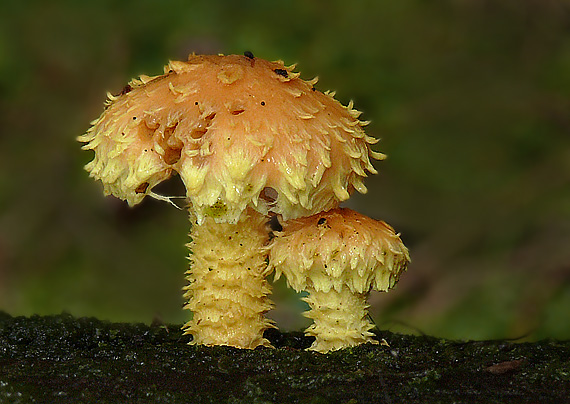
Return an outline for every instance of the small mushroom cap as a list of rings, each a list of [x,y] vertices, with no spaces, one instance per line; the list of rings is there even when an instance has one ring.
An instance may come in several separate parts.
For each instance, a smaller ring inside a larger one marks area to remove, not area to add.
[[[283,231],[277,234],[271,247],[270,266],[276,269],[276,279],[283,273],[291,287],[298,291],[310,289],[326,292],[332,289],[339,291],[347,287],[354,293],[367,293],[373,288],[380,291],[386,291],[397,283],[401,272],[405,270],[410,260],[408,250],[402,242],[398,234],[385,222],[372,219],[350,209],[338,208],[330,211],[288,221],[283,224]]]
[[[381,159],[386,157],[369,149],[377,140],[366,135],[362,127],[367,123],[357,120],[360,113],[352,108],[352,103],[345,107],[335,100],[332,93],[322,93],[314,89],[315,80],[305,81],[280,61],[272,62],[246,56],[231,55],[203,56],[191,55],[186,62],[172,61],[165,68],[165,74],[153,77],[143,76],[130,82],[118,96],[109,95],[105,110],[79,140],[86,143],[83,148],[95,151],[95,158],[86,167],[92,177],[103,182],[104,192],[125,200],[131,205],[137,204],[159,183],[178,172],[186,187],[188,199],[200,223],[207,217],[213,217],[216,221],[235,223],[246,208],[250,207],[264,214],[271,212],[282,215],[285,220],[334,208],[355,190],[367,192],[362,180],[368,173],[376,173],[369,157]]]

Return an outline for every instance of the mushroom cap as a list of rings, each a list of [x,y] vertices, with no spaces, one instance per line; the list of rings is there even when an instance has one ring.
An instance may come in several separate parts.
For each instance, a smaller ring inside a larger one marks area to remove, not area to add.
[[[298,291],[310,289],[325,292],[334,289],[338,291],[347,287],[354,293],[367,293],[373,288],[380,291],[386,291],[394,286],[410,261],[408,250],[392,227],[382,221],[375,220],[349,209],[338,208],[329,211],[302,218],[294,219],[284,223],[282,232],[278,233],[273,242],[270,255],[270,266],[276,269],[276,279],[283,273],[291,287]]]
[[[317,80],[304,81],[293,70],[294,66],[286,67],[282,61],[271,62],[249,56],[231,55],[190,55],[187,62],[171,61],[166,67],[163,75],[153,77],[145,76],[132,80],[118,96],[109,95],[105,110],[79,140],[86,143],[82,148],[95,151],[95,159],[85,166],[92,177],[102,181],[105,193],[126,200],[131,206],[139,203],[160,182],[178,172],[185,185],[188,199],[200,223],[207,217],[212,217],[218,222],[236,223],[243,211],[249,206],[265,215],[271,212],[281,215],[286,220],[334,208],[355,190],[364,193],[366,189],[362,182],[367,172],[376,173],[369,157],[381,159],[386,156],[369,149],[378,140],[366,135],[362,127],[367,123],[357,120],[360,113],[352,108],[352,101],[346,108],[333,98],[334,94],[319,92],[313,87]]]

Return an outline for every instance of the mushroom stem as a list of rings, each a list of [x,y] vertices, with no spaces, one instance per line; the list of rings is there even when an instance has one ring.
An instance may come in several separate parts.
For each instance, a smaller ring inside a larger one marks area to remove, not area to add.
[[[326,352],[367,343],[379,344],[371,338],[374,334],[369,331],[375,326],[368,320],[368,306],[367,301],[368,293],[352,293],[348,287],[342,287],[340,291],[332,288],[327,291],[317,290],[308,287],[309,296],[303,299],[308,303],[311,309],[303,314],[307,317],[313,319],[314,323],[305,330],[305,335],[317,337],[309,349],[319,352]]]
[[[191,344],[216,345],[226,345],[242,348],[252,349],[260,345],[270,346],[269,341],[262,336],[265,329],[275,326],[263,315],[274,306],[268,296],[272,290],[265,278],[268,274],[267,257],[268,232],[265,226],[266,218],[255,212],[247,211],[236,224],[217,223],[211,218],[207,218],[200,226],[192,216],[193,227],[190,235],[192,240],[188,245],[192,252],[190,255],[191,267],[186,273],[189,284],[185,288],[184,298],[188,301],[184,308],[193,311],[193,319],[183,326],[185,333],[194,335]]]

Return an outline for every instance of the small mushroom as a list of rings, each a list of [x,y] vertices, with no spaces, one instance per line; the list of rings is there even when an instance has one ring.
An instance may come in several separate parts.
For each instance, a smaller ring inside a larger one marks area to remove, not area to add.
[[[370,330],[375,326],[368,320],[367,297],[372,289],[386,291],[394,286],[410,260],[408,251],[397,233],[385,222],[372,219],[349,209],[337,208],[330,211],[288,221],[283,224],[283,230],[277,233],[270,251],[270,266],[274,268],[276,279],[283,273],[289,285],[298,292],[307,291],[310,295],[304,299],[311,308],[304,315],[315,322],[305,331],[305,335],[317,337],[309,349],[324,353],[334,350],[366,343],[376,343]]]
[[[352,103],[345,107],[333,98],[334,94],[314,91],[316,79],[305,81],[281,61],[271,62],[256,58],[249,52],[245,55],[191,55],[186,62],[172,61],[166,67],[163,75],[132,80],[118,96],[109,96],[105,110],[79,140],[85,144],[82,149],[95,151],[95,159],[85,166],[91,177],[102,182],[105,191],[136,206],[147,195],[161,199],[151,190],[159,183],[178,173],[186,186],[186,198],[192,223],[191,262],[185,296],[194,317],[183,328],[194,336],[193,343],[251,348],[269,344],[262,332],[273,324],[263,316],[272,306],[269,296],[271,289],[266,279],[269,232],[266,225],[270,217],[277,215],[286,220],[334,208],[354,191],[367,192],[362,182],[367,173],[376,173],[369,157],[381,159],[385,156],[369,149],[377,140],[365,134],[359,112],[352,108]]]

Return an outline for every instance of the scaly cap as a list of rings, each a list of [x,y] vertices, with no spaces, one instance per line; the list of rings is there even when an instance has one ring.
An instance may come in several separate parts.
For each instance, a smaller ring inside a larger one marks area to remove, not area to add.
[[[367,172],[376,173],[369,157],[380,159],[386,157],[369,149],[377,140],[366,135],[362,127],[368,123],[358,120],[360,113],[353,109],[352,101],[346,108],[333,98],[334,93],[322,93],[313,88],[317,80],[304,81],[281,61],[271,62],[247,56],[203,56],[191,55],[187,62],[170,62],[165,68],[165,74],[153,77],[143,76],[130,82],[118,96],[109,95],[105,110],[79,140],[86,143],[82,149],[94,150],[95,158],[85,167],[91,176],[103,183],[104,192],[125,200],[131,205],[139,203],[159,183],[175,173],[180,175],[186,187],[188,199],[200,223],[208,216],[217,221],[235,223],[246,208],[250,207],[264,214],[271,212],[282,215],[286,220],[334,208],[355,190],[363,193],[367,191],[362,181]]]
[[[339,208],[330,211],[288,221],[283,224],[283,230],[274,239],[270,255],[270,267],[275,268],[277,279],[283,273],[291,287],[298,291],[310,289],[325,292],[334,289],[340,292],[343,288],[348,287],[352,293],[368,293],[372,288],[382,291],[386,291],[397,283],[400,273],[404,271],[410,260],[409,253],[400,238],[388,224],[370,218],[349,209]]]

